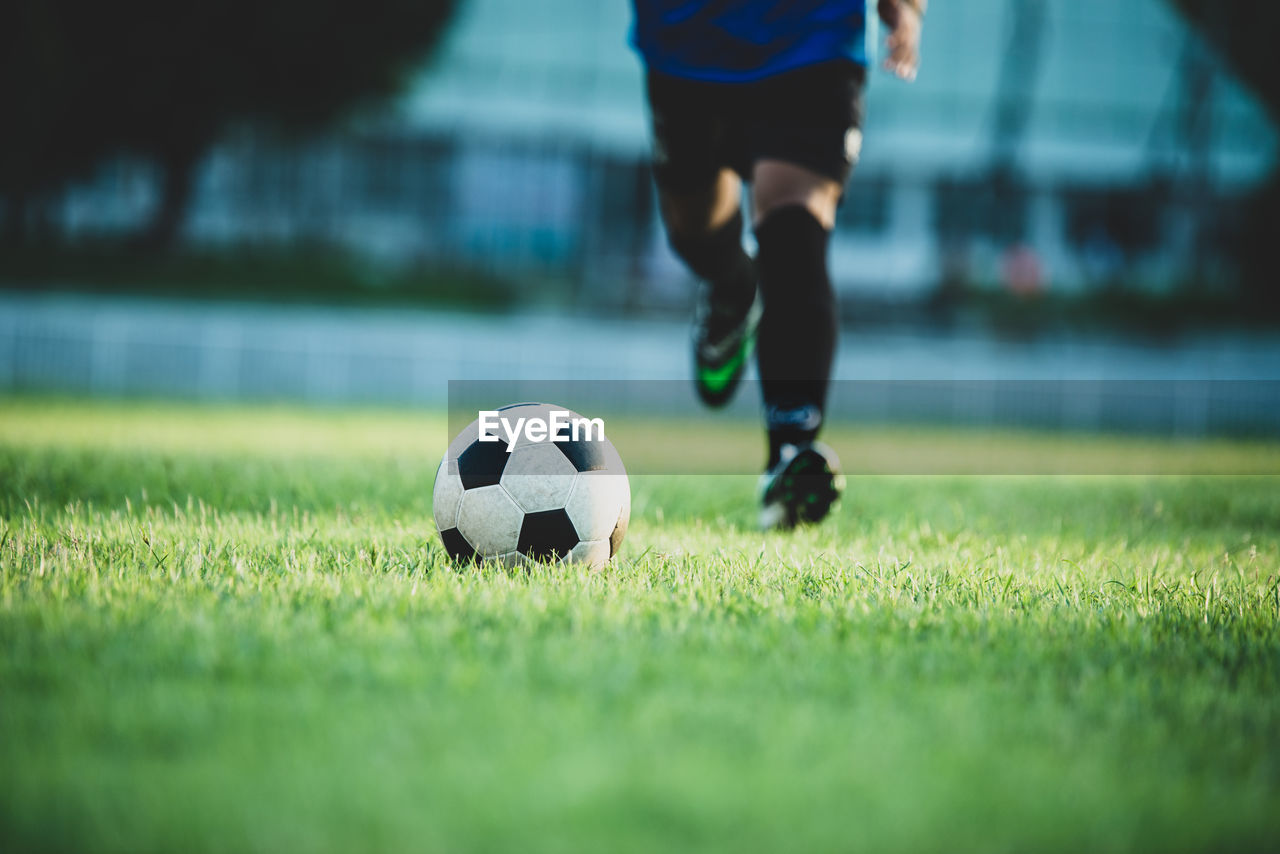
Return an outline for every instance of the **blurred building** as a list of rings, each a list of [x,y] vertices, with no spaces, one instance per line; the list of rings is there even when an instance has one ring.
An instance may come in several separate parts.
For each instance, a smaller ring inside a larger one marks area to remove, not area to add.
[[[1188,278],[1229,280],[1233,264],[1222,240],[1235,201],[1274,167],[1277,139],[1262,109],[1162,0],[970,0],[931,5],[919,79],[909,86],[879,72],[872,75],[864,150],[840,219],[831,259],[839,288],[870,299],[911,300],[954,285],[1020,290],[1125,287],[1172,288]],[[315,140],[284,142],[249,129],[220,145],[203,165],[185,238],[196,243],[324,242],[345,245],[389,263],[449,263],[520,274],[600,308],[663,305],[687,300],[685,275],[663,245],[646,161],[648,145],[641,66],[627,44],[631,8],[627,0],[467,0],[439,55],[394,110]],[[121,161],[65,195],[57,217],[73,234],[130,228],[144,217],[155,201],[155,178],[143,164]]]

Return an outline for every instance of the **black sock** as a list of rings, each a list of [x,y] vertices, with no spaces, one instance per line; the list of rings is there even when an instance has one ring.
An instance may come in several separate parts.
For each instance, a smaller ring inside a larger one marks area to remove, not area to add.
[[[669,234],[669,242],[673,250],[696,276],[710,285],[715,302],[726,307],[745,310],[754,298],[756,287],[756,272],[754,262],[742,247],[741,238],[743,221],[740,213],[736,212],[732,218],[717,228],[697,235]]]
[[[757,352],[769,440],[769,468],[777,463],[782,445],[812,442],[821,427],[838,331],[835,296],[828,273],[826,257],[829,233],[803,205],[791,205],[770,212],[755,230],[759,248],[757,263],[765,309],[758,335]]]

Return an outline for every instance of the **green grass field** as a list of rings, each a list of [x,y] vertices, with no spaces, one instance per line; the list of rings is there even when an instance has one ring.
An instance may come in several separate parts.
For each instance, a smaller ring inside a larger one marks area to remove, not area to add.
[[[430,484],[445,438],[442,417],[395,413],[0,400],[0,851],[648,851],[695,846],[709,850],[1014,851],[1256,851],[1280,848],[1280,494],[1276,476],[858,476],[831,523],[790,536],[753,532],[752,477],[634,477],[632,527],[620,561],[604,571],[456,569],[445,561],[430,518]],[[1215,443],[1201,452],[1230,470],[1276,470],[1276,446]],[[974,436],[901,431],[936,455],[969,453]],[[883,427],[839,435],[845,447],[893,447],[899,432]],[[1131,446],[1082,437],[1054,443],[1085,457]],[[1142,452],[1178,471],[1187,447],[1143,441]],[[999,447],[1026,454],[1046,438],[1004,435]],[[743,454],[759,454],[755,436],[741,439]]]

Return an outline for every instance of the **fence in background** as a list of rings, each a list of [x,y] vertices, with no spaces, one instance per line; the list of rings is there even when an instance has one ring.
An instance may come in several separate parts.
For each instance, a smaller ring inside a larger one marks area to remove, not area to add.
[[[218,146],[200,165],[184,240],[198,246],[340,246],[386,265],[462,266],[529,282],[541,289],[560,289],[541,298],[617,313],[682,306],[688,301],[688,276],[666,247],[646,157],[548,139],[414,132],[404,128],[284,142],[249,131]],[[1191,280],[1230,284],[1237,267],[1226,246],[1237,190],[1186,186],[1150,172],[1091,181],[989,173],[971,165],[959,171],[914,176],[890,165],[861,167],[853,176],[831,246],[833,278],[843,292],[892,301],[920,301],[940,287],[1003,287],[1014,290],[1173,287]],[[154,168],[124,158],[104,166],[96,177],[65,192],[46,211],[47,219],[68,236],[121,235],[140,228],[157,205],[159,184]]]
[[[445,408],[451,380],[558,381],[594,380],[613,397],[599,402],[613,410],[661,407],[696,411],[689,378],[688,330],[684,325],[559,315],[484,316],[403,311],[272,307],[67,297],[0,295],[0,392],[48,391],[107,396],[166,396],[210,400],[293,400],[317,403],[374,403]],[[834,416],[859,421],[896,421],[1144,432],[1196,436],[1224,433],[1280,436],[1280,338],[1206,337],[1160,348],[1094,340],[1008,342],[989,338],[846,334],[838,359],[832,405]],[[754,413],[759,403],[750,389],[736,402],[738,414]]]

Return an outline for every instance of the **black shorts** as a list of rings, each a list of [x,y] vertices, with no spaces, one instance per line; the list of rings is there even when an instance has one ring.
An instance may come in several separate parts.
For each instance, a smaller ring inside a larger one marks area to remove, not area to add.
[[[841,60],[812,65],[749,83],[714,83],[674,77],[650,71],[646,79],[652,129],[654,174],[659,187],[679,194],[709,188],[722,168],[730,168],[749,181],[756,161],[774,159],[804,167],[843,184],[848,180],[860,150],[866,74],[864,66]]]

